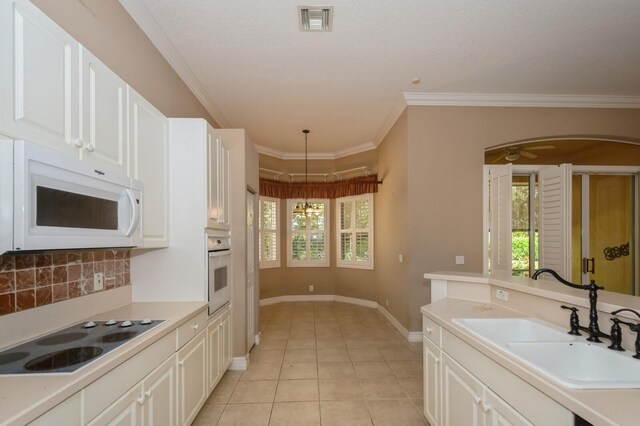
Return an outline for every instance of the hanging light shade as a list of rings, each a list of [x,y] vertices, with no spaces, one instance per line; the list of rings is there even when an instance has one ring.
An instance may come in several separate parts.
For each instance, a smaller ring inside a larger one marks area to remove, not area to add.
[[[304,203],[300,202],[296,204],[296,206],[293,211],[294,213],[299,214],[303,214],[308,217],[314,214],[320,214],[322,210],[315,208],[312,204],[308,202],[308,155],[307,151],[308,147],[308,134],[311,132],[307,129],[304,129],[303,131],[305,139],[305,199]]]

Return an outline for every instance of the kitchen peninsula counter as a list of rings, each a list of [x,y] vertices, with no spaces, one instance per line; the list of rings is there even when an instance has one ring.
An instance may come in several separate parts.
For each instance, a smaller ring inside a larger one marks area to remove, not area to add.
[[[425,278],[432,279],[432,303],[421,308],[423,316],[438,324],[444,330],[454,335],[564,407],[595,425],[612,425],[629,426],[638,424],[640,417],[640,389],[602,389],[581,390],[565,387],[546,377],[509,352],[499,349],[451,320],[455,318],[537,318],[556,325],[560,330],[569,330],[569,314],[560,308],[560,304],[569,303],[579,307],[583,326],[588,322],[588,292],[569,288],[551,281],[535,281],[524,278],[443,272],[425,274]],[[608,331],[610,320],[606,313],[623,306],[638,309],[638,297],[602,292],[598,306],[599,311],[603,311],[600,316],[601,329]],[[632,335],[626,335],[622,345],[629,351],[634,349]],[[497,289],[509,291],[508,301],[496,299]]]
[[[55,327],[24,339],[29,340],[82,321],[115,319],[119,320],[152,318],[166,321],[72,373],[50,374],[0,375],[0,425],[20,425],[28,423],[62,402],[132,357],[170,333],[186,322],[206,309],[207,302],[157,302],[125,303],[118,307],[110,306],[106,311],[77,319],[73,319],[73,314],[63,313],[64,308],[63,303],[51,305],[50,309],[59,310],[60,315],[69,317],[70,322]],[[27,315],[39,315],[35,309],[31,313],[27,311],[21,312],[23,318]],[[0,327],[7,327],[7,318],[1,318],[5,323],[0,322]],[[0,341],[0,347],[5,348],[5,341]],[[30,318],[29,321],[37,322],[37,318]],[[74,303],[82,303],[82,299]],[[39,326],[46,327],[46,323]]]

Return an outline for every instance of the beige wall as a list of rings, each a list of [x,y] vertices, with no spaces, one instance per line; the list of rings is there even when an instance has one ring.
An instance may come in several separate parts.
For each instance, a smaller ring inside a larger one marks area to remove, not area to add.
[[[407,281],[408,265],[411,259],[407,244],[409,235],[412,231],[408,225],[408,176],[407,172],[408,158],[408,110],[404,111],[378,148],[378,162],[379,177],[383,179],[383,183],[375,197],[375,260],[377,287],[377,302],[386,309],[405,327],[409,326]],[[399,264],[398,255],[404,255],[404,262]]]
[[[482,169],[485,148],[512,141],[532,138],[571,135],[603,135],[632,139],[640,138],[640,110],[601,109],[442,107],[408,107],[408,226],[409,232],[408,255],[409,263],[408,267],[409,327],[411,331],[421,330],[419,307],[429,302],[429,285],[422,277],[423,273],[441,270],[468,271],[482,271]],[[454,265],[455,255],[465,255],[466,265]]]
[[[287,245],[287,230],[286,205],[285,200],[281,200],[280,240],[281,258],[281,267],[260,270],[260,279],[261,283],[260,294],[261,299],[287,295],[338,295],[376,301],[376,271],[336,267],[336,248],[335,244],[336,204],[335,200],[330,201],[330,241],[330,266],[319,268],[296,267],[290,268],[286,267]],[[370,167],[373,173],[377,168],[377,151],[373,150],[333,160],[309,160],[309,173],[327,173],[365,166]],[[283,172],[304,173],[304,160],[284,160],[260,154],[260,167]],[[309,285],[314,285],[314,293],[308,292]],[[288,176],[283,176],[280,180],[287,180]]]
[[[143,32],[123,8],[117,0],[32,0],[33,3],[95,55],[152,104],[168,117],[183,117],[204,118],[217,128],[216,123]]]

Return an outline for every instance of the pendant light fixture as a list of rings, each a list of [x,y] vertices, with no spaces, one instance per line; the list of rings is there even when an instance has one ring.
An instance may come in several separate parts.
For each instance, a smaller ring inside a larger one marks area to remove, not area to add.
[[[303,214],[309,218],[312,214],[319,214],[322,212],[318,209],[314,208],[312,204],[308,202],[308,155],[307,151],[308,147],[308,134],[311,132],[307,129],[303,130],[305,141],[305,199],[304,203],[298,202],[293,212],[297,214]]]

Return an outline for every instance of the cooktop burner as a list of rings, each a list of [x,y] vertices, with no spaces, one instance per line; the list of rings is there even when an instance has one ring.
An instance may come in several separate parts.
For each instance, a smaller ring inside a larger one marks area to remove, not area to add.
[[[37,357],[26,363],[24,367],[28,370],[33,371],[49,371],[71,366],[88,361],[99,356],[99,355],[103,353],[103,349],[96,347],[73,347],[75,348],[65,349]]]
[[[127,320],[91,321],[74,325],[69,327],[0,352],[0,374],[23,374],[66,373],[73,372],[160,324],[164,320],[156,320],[144,319],[142,320]]]

